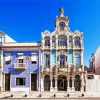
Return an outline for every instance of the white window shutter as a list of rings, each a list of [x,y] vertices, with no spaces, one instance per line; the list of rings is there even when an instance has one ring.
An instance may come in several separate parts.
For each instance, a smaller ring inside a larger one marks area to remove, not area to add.
[[[37,55],[31,55],[31,61],[37,61]]]
[[[24,57],[25,56],[22,55],[18,56],[18,59],[24,59]]]
[[[18,59],[24,59],[24,54],[22,53],[18,53]]]
[[[5,61],[10,61],[11,60],[11,56],[9,55],[8,54],[5,58]]]

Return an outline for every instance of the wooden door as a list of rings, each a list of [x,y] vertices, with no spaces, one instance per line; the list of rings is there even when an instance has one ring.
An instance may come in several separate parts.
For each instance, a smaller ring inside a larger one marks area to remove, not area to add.
[[[31,91],[36,91],[37,89],[37,74],[33,73],[31,75]]]
[[[5,74],[5,91],[10,91],[10,74]]]

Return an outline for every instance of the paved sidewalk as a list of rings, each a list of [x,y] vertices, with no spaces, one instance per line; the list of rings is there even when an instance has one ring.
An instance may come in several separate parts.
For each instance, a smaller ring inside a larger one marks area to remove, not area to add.
[[[90,93],[86,92],[81,93],[83,92],[72,92],[74,93],[70,92],[72,93],[67,92],[69,93],[65,92],[41,92],[43,93],[35,92],[29,92],[31,93],[27,92],[1,92],[0,95],[0,100],[2,98],[7,99],[12,98],[16,99],[14,98],[18,99],[16,98],[24,99],[22,98],[26,99],[25,98],[29,99],[27,98],[32,99],[41,99],[39,98],[44,99],[52,99],[56,98],[57,100],[57,98],[61,99],[64,98],[62,99],[69,98],[71,99],[72,98],[76,99],[74,98],[81,98],[79,99],[84,98],[99,98],[99,100],[100,100],[100,92],[91,93],[89,92]]]

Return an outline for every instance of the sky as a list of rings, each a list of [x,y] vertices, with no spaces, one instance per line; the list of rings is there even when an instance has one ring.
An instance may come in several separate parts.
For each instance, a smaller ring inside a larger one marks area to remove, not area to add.
[[[100,0],[0,0],[0,30],[6,33],[7,34],[15,40],[19,42],[28,42],[41,41],[41,32],[45,31],[46,30],[54,31],[54,23],[56,16],[59,16],[59,8],[62,7],[64,8],[64,15],[69,17],[69,23],[70,31],[74,32],[75,30],[79,30],[82,32],[83,32],[84,52],[84,65],[89,65],[89,60],[91,56],[92,52],[93,54],[99,46],[100,44]]]

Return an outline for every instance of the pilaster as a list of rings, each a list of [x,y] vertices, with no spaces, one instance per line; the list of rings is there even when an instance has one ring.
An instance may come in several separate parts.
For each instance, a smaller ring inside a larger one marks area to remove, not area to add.
[[[44,76],[41,76],[41,92],[45,91],[44,90]]]
[[[72,91],[74,92],[75,91],[74,84],[74,78],[72,78]]]
[[[50,92],[53,92],[53,85],[52,87],[53,82],[52,84],[53,77],[51,75],[50,80],[51,83],[50,88]]]
[[[57,86],[57,75],[55,78],[55,92],[57,92],[58,91]]]

